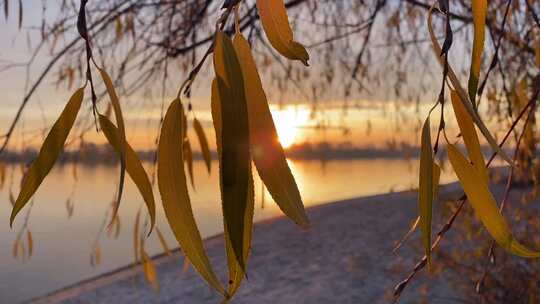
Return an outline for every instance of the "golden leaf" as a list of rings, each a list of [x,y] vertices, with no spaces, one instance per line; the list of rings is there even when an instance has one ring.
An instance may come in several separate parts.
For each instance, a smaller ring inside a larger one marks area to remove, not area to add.
[[[120,176],[118,194],[117,198],[116,203],[114,207],[112,215],[111,220],[116,216],[121,200],[123,192],[125,176],[126,166],[126,148],[127,144],[126,140],[124,120],[118,96],[115,89],[112,81],[110,77],[104,69],[98,68],[99,71],[104,82],[110,99],[115,116],[116,121],[118,128],[118,143],[120,162]]]
[[[254,208],[254,187],[251,172],[250,177],[246,208],[244,215],[243,254],[243,258],[246,264],[248,260],[251,246]],[[225,238],[229,275],[229,281],[228,294],[232,297],[240,286],[245,274],[244,270],[237,260],[232,245],[231,241],[227,234],[225,234]],[[222,148],[221,145],[222,128],[221,121],[221,102],[218,91],[216,79],[212,83],[212,93],[211,106],[216,138],[216,143],[219,159],[221,159]],[[224,222],[225,228],[224,230],[227,231],[226,222]],[[220,167],[220,175],[221,173],[221,165]]]
[[[487,9],[487,0],[472,0],[472,9],[474,29],[474,33],[473,46],[468,87],[469,97],[472,102],[475,103],[480,71],[485,38],[485,28]]]
[[[140,217],[141,209],[139,209],[135,217],[134,229],[133,240],[134,251],[135,263],[138,263],[140,260],[140,250],[141,246],[140,237],[140,231],[139,233],[140,227]]]
[[[478,137],[472,120],[462,103],[459,96],[453,89],[451,92],[451,99],[454,111],[458,124],[462,136],[470,158],[475,168],[486,181],[489,179],[487,170]]]
[[[222,201],[225,226],[237,259],[241,267],[245,270],[245,262],[243,258],[244,246],[243,237],[245,228],[244,217],[246,210],[251,169],[249,127],[247,103],[244,88],[244,79],[238,58],[230,38],[223,32],[219,31],[216,36],[216,40],[214,52],[214,67],[216,75],[219,98],[221,102],[221,135],[220,178],[222,193]]]
[[[158,161],[157,168],[158,184],[165,213],[171,228],[176,238],[187,257],[207,283],[225,296],[225,292],[213,270],[203,245],[202,239],[194,218],[189,197],[184,169],[183,158],[182,136],[183,132],[182,127],[182,114],[183,108],[180,100],[176,99],[171,104],[168,109],[162,124],[161,134],[158,146]]]
[[[80,88],[72,96],[59,117],[49,132],[41,148],[37,158],[30,167],[22,182],[21,189],[13,208],[10,219],[10,226],[12,226],[15,217],[26,204],[36,191],[53,166],[63,149],[64,144],[69,133],[73,126],[82,103],[84,96],[84,88]]]
[[[143,249],[141,249],[141,253],[143,265],[143,269],[146,281],[150,284],[155,291],[159,291],[159,282],[156,270],[154,264],[152,260]]]
[[[140,160],[136,153],[127,142],[122,143],[119,131],[109,119],[105,116],[100,114],[99,117],[100,126],[108,141],[118,155],[120,156],[122,152],[122,145],[125,157],[125,169],[137,187],[146,204],[151,221],[150,232],[151,232],[155,224],[156,219],[155,202],[151,183],[145,170],[144,169]],[[113,216],[117,216],[116,212]]]
[[[202,154],[209,174],[211,173],[211,156],[209,147],[206,135],[205,134],[201,124],[195,117],[193,120],[193,126],[197,135],[199,142]]]
[[[290,26],[285,5],[283,0],[257,0],[257,6],[262,25],[268,39],[273,47],[282,55],[292,60],[299,60],[307,66],[308,65],[309,55],[304,46],[294,40],[293,33]]]
[[[430,121],[428,117],[424,123],[422,130],[421,141],[420,169],[419,180],[419,194],[418,201],[420,217],[420,221],[419,223],[422,234],[422,238],[426,256],[427,256],[428,266],[431,266],[431,237],[433,190],[433,170],[434,166],[433,155],[431,144]]]
[[[247,41],[241,34],[237,34],[234,39],[234,45],[244,76],[244,86],[248,102],[250,143],[254,162],[260,177],[274,200],[285,214],[298,224],[304,227],[309,226],[309,221],[307,217],[297,185],[286,160],[284,151],[278,140],[277,133],[259,75]]]
[[[523,257],[532,258],[540,257],[540,252],[530,250],[518,242],[511,233],[508,225],[498,208],[495,200],[489,189],[487,182],[459,151],[454,145],[448,143],[448,156],[451,164],[467,196],[467,198],[471,204],[477,216],[481,221],[486,229],[498,244],[507,251],[515,255]]]
[[[184,159],[187,165],[188,172],[190,179],[191,184],[194,189],[195,189],[194,177],[193,164],[193,155],[191,145],[189,139],[186,137],[184,140],[184,146],[183,144],[184,154]]]

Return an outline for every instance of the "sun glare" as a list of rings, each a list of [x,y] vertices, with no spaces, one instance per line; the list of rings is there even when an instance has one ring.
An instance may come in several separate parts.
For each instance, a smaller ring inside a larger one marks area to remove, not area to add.
[[[309,110],[302,108],[291,107],[285,107],[281,109],[273,109],[271,110],[273,118],[275,123],[279,141],[284,148],[287,148],[296,143],[301,139],[300,136],[299,128],[308,122],[309,116]]]

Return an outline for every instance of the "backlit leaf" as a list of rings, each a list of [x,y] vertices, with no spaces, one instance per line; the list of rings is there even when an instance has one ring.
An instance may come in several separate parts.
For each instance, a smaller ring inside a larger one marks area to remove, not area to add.
[[[454,111],[458,124],[459,128],[469,155],[469,157],[475,168],[484,179],[488,182],[488,173],[477,134],[472,120],[462,103],[459,96],[453,89],[451,92],[451,99]]]
[[[140,249],[141,245],[140,238],[140,216],[141,210],[140,207],[135,217],[133,240],[134,251],[135,263],[138,263],[140,260]]]
[[[125,128],[123,116],[118,96],[115,89],[112,81],[110,77],[105,70],[100,68],[99,70],[102,78],[107,90],[112,106],[115,116],[116,121],[118,128],[118,143],[120,162],[120,177],[119,184],[118,195],[114,209],[112,214],[111,221],[116,216],[121,200],[123,192],[125,175],[126,167],[126,141]]]
[[[532,258],[540,257],[540,252],[530,250],[518,242],[513,236],[506,221],[499,211],[495,200],[489,189],[487,182],[454,145],[448,143],[448,156],[451,164],[477,216],[481,221],[486,229],[499,245],[512,254],[524,257]]]
[[[427,256],[428,265],[431,265],[431,230],[432,214],[433,192],[433,170],[434,166],[433,155],[431,144],[430,121],[428,117],[424,123],[422,130],[421,141],[420,169],[419,180],[419,194],[418,201],[420,217],[420,221],[419,223],[422,234],[422,238],[426,256]]]
[[[127,172],[137,187],[146,204],[151,221],[150,232],[151,232],[155,224],[156,213],[155,210],[155,204],[153,192],[151,184],[147,174],[143,167],[141,162],[136,153],[128,143],[122,144],[121,136],[118,130],[114,125],[105,115],[99,115],[99,120],[102,130],[111,146],[113,147],[116,153],[120,156],[122,152],[122,145],[123,147],[125,158],[125,167]]]
[[[141,252],[143,267],[143,269],[146,281],[150,284],[155,291],[159,291],[159,282],[155,266],[152,260],[144,250],[142,248]]]
[[[22,182],[21,189],[13,208],[10,219],[10,226],[12,226],[15,217],[34,194],[44,179],[48,174],[52,168],[63,149],[64,144],[71,129],[75,121],[84,97],[84,88],[80,88],[75,92],[66,105],[63,111],[47,135],[38,155],[30,167]]]
[[[254,187],[251,172],[250,175],[249,188],[248,190],[247,203],[244,216],[243,253],[243,258],[246,264],[248,260],[251,246],[254,208]],[[225,239],[228,263],[229,277],[228,295],[232,297],[239,287],[245,275],[244,270],[237,260],[228,234],[225,234]],[[221,103],[217,86],[217,80],[214,80],[212,84],[212,96],[211,103],[212,115],[216,137],[216,143],[219,159],[221,159],[221,132],[222,128],[221,123]],[[220,175],[221,173],[221,164],[220,166]],[[223,225],[227,225],[225,221]]]
[[[171,104],[168,109],[163,122],[158,148],[158,184],[165,213],[170,226],[175,236],[186,256],[209,285],[216,289],[216,290],[225,296],[225,292],[215,274],[205,251],[201,236],[196,224],[193,214],[189,197],[183,163],[182,120],[182,114],[183,108],[180,100],[176,99]]]
[[[474,122],[478,127],[494,151],[509,164],[513,164],[511,160],[503,150],[498,145],[496,141],[474,108],[470,99],[467,93],[463,88],[455,73],[450,65],[448,65],[448,76],[451,82],[459,96],[462,103]],[[446,63],[443,57],[440,56],[442,50],[438,42],[432,26],[432,15],[435,4],[430,9],[428,15],[428,28],[432,44],[432,47],[440,65],[444,68]]]
[[[294,40],[293,33],[290,26],[285,5],[283,0],[257,0],[257,7],[262,24],[267,37],[273,47],[282,55],[292,60],[299,60],[308,66],[309,55],[304,46]]]
[[[251,160],[250,156],[248,111],[244,88],[244,79],[238,58],[230,38],[224,33],[219,31],[216,36],[216,40],[214,52],[214,67],[217,79],[218,92],[221,103],[221,117],[222,123],[221,135],[220,180],[222,188],[222,200],[226,232],[229,237],[237,259],[241,267],[245,269],[245,263],[243,259],[244,246],[243,238],[245,226],[244,221],[247,205],[247,200],[251,169]]]
[[[244,75],[244,84],[246,95],[248,101],[250,142],[253,159],[260,177],[274,200],[285,214],[298,224],[305,227],[309,225],[309,221],[307,217],[297,185],[285,158],[284,150],[278,140],[277,132],[274,124],[267,100],[248,42],[241,34],[237,34],[234,39],[234,46],[240,60],[240,64]]]
[[[475,103],[480,71],[485,38],[485,28],[487,9],[487,0],[472,0],[472,9],[474,29],[474,33],[473,46],[468,87],[469,97],[472,102]]]
[[[211,173],[211,156],[209,147],[206,135],[205,134],[201,124],[197,119],[198,118],[194,118],[193,121],[193,126],[197,135],[199,142],[202,154],[209,174]]]

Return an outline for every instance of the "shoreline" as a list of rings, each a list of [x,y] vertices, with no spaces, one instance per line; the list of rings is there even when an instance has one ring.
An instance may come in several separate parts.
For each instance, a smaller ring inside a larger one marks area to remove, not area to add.
[[[365,217],[359,220],[369,221],[380,213],[378,208],[394,204],[404,204],[403,208],[380,208],[386,212],[394,213],[391,222],[387,222],[390,218],[385,216],[372,223],[371,229],[364,231],[371,232],[371,240],[377,243],[383,243],[380,239],[385,233],[379,235],[378,230],[387,230],[386,236],[393,234],[383,242],[387,250],[380,252],[375,248],[361,246],[364,250],[375,251],[370,254],[380,255],[384,252],[386,257],[391,257],[386,266],[396,267],[395,262],[407,264],[414,263],[418,258],[417,254],[412,254],[410,246],[405,246],[397,255],[391,254],[391,248],[407,230],[410,223],[416,215],[416,191],[406,190],[329,202],[307,208],[308,215],[312,221],[311,229],[303,230],[296,226],[287,218],[281,215],[254,223],[254,234],[252,254],[249,269],[249,279],[244,282],[233,302],[237,303],[252,300],[249,296],[242,295],[248,285],[253,282],[253,273],[259,272],[266,266],[255,261],[261,254],[263,259],[273,261],[281,255],[290,255],[290,249],[281,246],[292,241],[303,243],[305,238],[315,237],[315,241],[324,241],[327,237],[318,237],[316,229],[322,229],[317,223],[332,224],[333,233],[338,235],[349,233],[347,223],[354,225],[354,217],[351,222],[352,211],[359,212]],[[141,278],[142,274],[141,267],[135,267],[132,263],[100,275],[86,279],[24,302],[40,304],[45,303],[131,303],[130,297],[134,293],[144,293],[151,303],[160,303],[168,301],[159,299],[163,293],[183,293],[177,289],[162,288],[159,296],[152,291]],[[192,299],[184,298],[188,302],[216,303],[220,297],[208,288],[203,280],[191,269],[186,273],[182,273],[181,263],[183,256],[176,247],[171,257],[163,253],[153,256],[161,286],[172,279],[162,275],[162,272],[173,273],[173,281],[189,281],[189,287],[200,290],[190,295]],[[205,238],[205,247],[220,278],[224,283],[226,266],[224,257],[223,232]],[[452,195],[459,187],[456,182],[441,186],[441,196]],[[296,264],[306,260],[299,257],[293,257],[285,263],[277,263],[273,271],[292,263]],[[121,286],[123,294],[115,294],[105,291],[105,295],[100,294],[105,290],[114,289]],[[260,251],[260,246],[269,247],[276,252]],[[441,286],[444,294],[449,292],[447,286]],[[284,237],[284,242],[276,242],[276,238]],[[300,273],[296,272],[288,275],[296,278]],[[408,294],[417,294],[412,286]],[[335,216],[344,216],[348,218],[341,221]],[[268,280],[282,279],[277,277],[269,276]],[[347,243],[344,247],[358,245],[354,243]],[[285,228],[287,234],[276,232]],[[302,251],[305,247],[299,246],[295,251]],[[353,237],[358,242],[363,242],[362,238]],[[441,284],[433,282],[435,289]],[[384,229],[390,227],[398,226],[397,229]],[[332,258],[332,251],[325,254]],[[131,287],[136,291],[126,292]],[[179,296],[177,300],[183,300],[184,296]],[[338,253],[335,258],[343,258]],[[338,213],[335,215],[328,215],[328,213]],[[171,267],[165,267],[171,264],[176,264]],[[308,301],[304,303],[320,303]],[[204,300],[195,299],[199,296]],[[260,230],[266,230],[262,235]],[[321,250],[321,256],[325,255]],[[268,275],[263,272],[262,276]],[[393,283],[399,282],[394,279]]]

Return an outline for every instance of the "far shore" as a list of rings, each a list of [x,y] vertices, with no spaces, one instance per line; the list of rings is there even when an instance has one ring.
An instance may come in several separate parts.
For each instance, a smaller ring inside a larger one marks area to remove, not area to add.
[[[391,303],[393,287],[407,275],[421,256],[417,235],[410,240],[395,254],[391,253],[396,241],[400,240],[417,214],[416,200],[418,195],[413,191],[406,191],[345,200],[312,207],[307,210],[313,227],[303,231],[283,216],[255,223],[252,252],[249,263],[248,278],[231,303]],[[220,298],[191,268],[186,272],[182,272],[183,256],[176,250],[171,258],[162,254],[154,257],[161,286],[159,295],[145,283],[140,267],[127,266],[91,279],[80,282],[31,301],[30,303],[220,303]],[[459,297],[442,276],[429,276],[423,270],[402,296],[400,303],[417,303],[422,299],[429,298],[429,303],[447,303],[443,300]],[[214,266],[223,282],[226,282],[226,261],[224,254],[222,234],[206,239],[206,248]],[[460,193],[457,182],[441,187],[441,198],[457,198]]]

